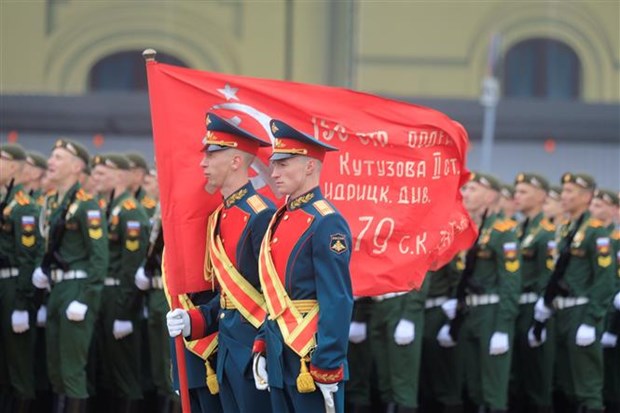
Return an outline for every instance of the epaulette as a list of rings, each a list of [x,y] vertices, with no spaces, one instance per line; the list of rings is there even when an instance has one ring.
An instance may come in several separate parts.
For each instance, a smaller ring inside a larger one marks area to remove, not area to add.
[[[499,220],[494,223],[493,228],[494,229],[500,232],[504,232],[512,230],[516,227],[516,221],[514,221],[510,219],[507,219],[503,220]]]
[[[76,198],[81,201],[87,201],[92,199],[93,198],[92,195],[87,192],[83,189],[79,189],[79,190],[76,195]]]
[[[106,199],[102,198],[99,198],[98,203],[99,206],[101,210],[105,209],[107,207],[107,203]]]
[[[545,217],[541,222],[540,224],[543,229],[550,232],[555,231],[556,228],[554,224],[547,219]]]
[[[603,223],[601,220],[593,218],[591,218],[588,223],[590,227],[594,228],[598,228],[603,227]]]
[[[131,210],[136,208],[136,204],[133,199],[127,199],[122,203],[122,207],[127,210]]]
[[[144,196],[141,201],[142,206],[148,209],[151,209],[156,207],[157,203],[157,201],[152,198],[148,196]]]
[[[314,201],[313,205],[318,212],[323,216],[325,216],[335,212],[333,208],[324,200],[320,200],[315,202]]]
[[[24,192],[20,190],[15,195],[15,199],[18,204],[23,206],[26,205],[30,204],[30,199]]]
[[[251,196],[247,199],[247,203],[252,209],[255,213],[259,213],[267,208],[267,206],[265,202],[260,198],[260,196],[256,194]]]

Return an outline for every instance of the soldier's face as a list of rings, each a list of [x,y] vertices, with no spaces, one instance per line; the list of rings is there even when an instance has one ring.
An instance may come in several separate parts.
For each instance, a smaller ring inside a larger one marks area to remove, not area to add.
[[[17,170],[18,166],[18,161],[11,160],[4,158],[0,158],[0,185],[7,185],[12,177],[13,178]]]
[[[203,174],[208,181],[209,186],[217,188],[221,188],[224,184],[230,173],[233,160],[232,160],[234,153],[229,149],[212,152],[205,152],[202,160],[200,164],[203,170]]]
[[[594,218],[601,220],[605,222],[613,220],[616,212],[616,207],[599,198],[594,198],[591,203],[589,207],[590,212]]]
[[[515,188],[514,202],[517,210],[527,213],[529,211],[538,206],[540,207],[543,203],[545,198],[545,192],[529,184],[525,183],[518,183]]]
[[[285,195],[297,195],[301,188],[303,188],[310,171],[308,169],[308,162],[307,158],[300,156],[294,156],[294,157],[281,160],[272,161],[273,170],[271,175],[275,182],[276,187],[279,192]]]
[[[470,181],[465,184],[462,189],[463,201],[464,206],[470,214],[478,213],[488,206],[490,202],[491,193],[493,191],[478,183],[479,182]]]
[[[144,188],[147,193],[148,194],[152,197],[157,199],[158,197],[159,199],[159,188],[157,178],[154,176],[149,174],[145,176],[144,183]]]
[[[93,169],[91,174],[92,186],[97,193],[102,194],[107,194],[111,192],[117,185],[118,177],[115,170],[106,166],[102,165],[96,165]]]
[[[562,209],[566,212],[570,214],[576,213],[588,207],[592,196],[591,192],[572,182],[564,183],[562,187],[561,200]]]
[[[548,218],[554,218],[562,214],[563,210],[560,201],[553,198],[547,196],[543,205],[543,209],[544,215]]]
[[[50,181],[55,184],[63,183],[72,177],[77,175],[81,168],[79,159],[63,148],[58,147],[53,150],[49,159],[48,160],[48,170],[47,174]]]

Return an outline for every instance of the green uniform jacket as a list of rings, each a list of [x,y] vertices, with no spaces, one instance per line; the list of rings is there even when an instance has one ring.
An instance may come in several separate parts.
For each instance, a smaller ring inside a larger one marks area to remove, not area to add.
[[[148,218],[152,218],[154,214],[157,204],[157,200],[154,199],[147,195],[143,188],[141,186],[134,194],[135,199],[137,200],[144,209],[146,213]]]
[[[444,296],[451,297],[455,296],[456,290],[462,271],[464,268],[463,253],[459,253],[452,261],[435,271],[431,271],[426,275],[425,283],[429,283],[428,298]]]
[[[520,248],[522,260],[522,266],[521,270],[522,280],[522,288],[523,292],[532,292],[539,293],[543,292],[549,280],[554,264],[554,259],[556,250],[555,233],[555,226],[546,219],[542,218],[544,214],[540,213],[530,220],[524,229],[525,222],[520,225],[517,234],[520,240]]]
[[[11,192],[7,194],[7,204],[2,212],[2,224],[0,232],[0,268],[18,268],[19,272],[15,302],[15,310],[29,310],[32,304],[35,289],[31,280],[35,265],[42,256],[43,244],[39,229],[38,220],[40,211],[33,199],[24,192],[22,184],[13,186]]]
[[[521,286],[520,261],[516,233],[514,229],[514,222],[500,219],[497,215],[489,215],[485,221],[479,238],[476,264],[472,276],[473,283],[481,286],[483,290],[482,294],[497,294],[499,298],[498,309],[495,319],[495,331],[507,332],[512,330],[515,318],[518,312],[518,298]]]
[[[60,202],[57,192],[47,197],[46,214],[50,228],[49,234],[54,234],[53,228],[58,222],[62,213],[66,210],[65,221],[65,231],[58,249],[61,257],[68,265],[70,270],[82,270],[88,273],[88,277],[76,301],[89,305],[98,304],[107,267],[108,258],[107,229],[104,218],[95,199],[81,188],[79,183],[75,183]]]
[[[570,290],[569,295],[575,297],[585,297],[589,299],[582,323],[594,326],[602,319],[606,312],[613,295],[613,285],[616,272],[615,260],[613,256],[613,247],[611,243],[609,229],[603,226],[601,221],[591,218],[589,212],[585,212],[584,218],[580,227],[576,233],[570,246],[571,257],[563,277]],[[559,246],[561,250],[566,242],[566,235],[576,225],[576,221],[565,223],[561,231],[562,239]]]
[[[140,304],[140,293],[134,282],[135,273],[144,260],[148,245],[149,222],[145,211],[129,192],[125,192],[111,201],[109,223],[109,243],[110,257],[108,271],[108,276],[120,280],[120,287],[121,293],[118,297],[116,320],[132,320]]]

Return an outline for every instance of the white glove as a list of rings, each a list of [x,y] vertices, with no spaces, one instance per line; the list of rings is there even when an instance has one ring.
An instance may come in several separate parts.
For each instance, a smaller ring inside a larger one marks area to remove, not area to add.
[[[415,335],[415,324],[410,321],[405,319],[401,319],[397,325],[394,334],[394,340],[397,345],[407,345],[414,341]]]
[[[617,344],[618,336],[612,333],[608,332],[604,332],[602,335],[601,340],[601,344],[603,348],[613,348],[617,346]]]
[[[13,332],[18,334],[26,332],[30,328],[29,321],[29,315],[27,311],[23,310],[14,310],[11,316],[11,320]]]
[[[620,292],[618,292],[615,296],[613,302],[613,304],[616,309],[620,311]]]
[[[547,334],[546,328],[541,329],[541,341],[537,340],[534,334],[534,329],[532,326],[528,331],[528,341],[529,345],[531,348],[535,348],[540,346],[544,343],[546,342]]]
[[[541,296],[536,302],[534,308],[534,319],[542,323],[546,322],[550,318],[553,313],[553,310],[547,307],[544,302],[544,300]]]
[[[117,341],[133,333],[133,325],[131,321],[125,320],[114,320],[113,327],[113,335]]]
[[[170,337],[175,337],[182,333],[184,338],[185,337],[189,336],[191,331],[191,325],[189,315],[187,311],[182,309],[175,309],[168,312],[166,316],[167,327]]]
[[[37,328],[38,327],[44,327],[46,324],[47,315],[47,311],[46,306],[42,305],[37,312],[36,321]]]
[[[253,358],[253,375],[255,383],[256,390],[268,390],[268,375],[266,367],[266,359],[263,355],[256,353]]]
[[[145,274],[144,269],[143,267],[139,267],[135,275],[134,281],[137,288],[143,291],[146,291],[150,289],[151,285],[150,280]]]
[[[367,337],[367,324],[362,322],[358,322],[352,321],[350,325],[349,332],[349,341],[356,344],[363,342]]]
[[[596,337],[595,327],[585,324],[581,324],[577,330],[576,335],[576,344],[583,347],[591,345],[595,341]]]
[[[444,313],[449,320],[453,320],[455,318],[456,314],[458,300],[453,298],[448,300],[441,305],[441,307]]]
[[[494,332],[490,340],[489,355],[500,355],[508,352],[509,348],[508,334],[500,332]]]
[[[88,306],[79,302],[75,300],[69,304],[66,310],[66,315],[69,320],[74,321],[82,321],[85,319],[85,315],[88,309]]]
[[[333,394],[335,394],[338,390],[338,383],[333,383],[327,384],[315,382],[316,386],[318,387],[322,394],[325,402],[326,411],[334,411],[334,398]]]
[[[453,340],[450,334],[450,324],[446,324],[442,326],[437,335],[437,340],[440,346],[446,348],[454,347],[457,343]]]
[[[32,275],[32,283],[36,288],[43,289],[50,289],[50,287],[49,278],[45,275],[40,267],[37,267],[34,271]]]

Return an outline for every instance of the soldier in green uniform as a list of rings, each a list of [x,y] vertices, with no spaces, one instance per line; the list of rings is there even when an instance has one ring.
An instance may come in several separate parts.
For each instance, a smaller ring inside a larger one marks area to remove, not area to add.
[[[34,322],[33,317],[35,309],[33,305],[34,288],[30,281],[37,259],[41,256],[42,243],[38,227],[39,211],[33,200],[24,190],[20,179],[27,155],[21,146],[9,144],[0,146],[0,186],[2,190],[0,208],[0,352],[2,360],[0,364],[0,411],[28,412],[35,393],[33,354],[34,348]]]
[[[493,412],[502,412],[507,410],[508,386],[514,325],[517,313],[520,282],[520,259],[513,222],[498,218],[498,202],[500,187],[498,181],[490,175],[472,173],[470,180],[463,186],[463,202],[467,210],[480,227],[480,234],[477,246],[475,266],[468,282],[465,303],[468,309],[458,337],[458,347],[465,374],[465,385],[468,396],[476,405],[483,406]]]
[[[561,187],[557,186],[550,186],[550,187],[547,193],[547,196],[543,205],[543,211],[545,218],[555,225],[557,230],[564,221],[564,212],[562,208],[561,201]]]
[[[46,334],[48,373],[56,398],[55,402],[57,411],[62,411],[66,404],[67,411],[74,412],[83,411],[88,397],[86,385],[86,363],[104,276],[108,258],[107,233],[104,220],[94,198],[79,187],[78,176],[89,159],[87,151],[78,143],[59,138],[56,142],[48,162],[48,177],[58,190],[48,197],[45,214],[49,229],[46,252],[39,268],[34,271],[31,282],[38,288],[51,288],[47,309],[47,325]]]
[[[127,153],[125,155],[129,162],[130,167],[129,172],[129,190],[140,203],[147,213],[149,218],[153,216],[157,204],[157,200],[150,196],[143,187],[144,185],[145,179],[149,172],[149,169],[145,159],[139,153]]]
[[[562,254],[566,247],[571,255],[560,282],[550,282],[547,287],[548,291],[558,290],[551,304],[540,298],[535,305],[534,319],[544,323],[553,313],[555,320],[556,362],[557,391],[574,405],[586,412],[602,412],[603,364],[601,345],[599,340],[603,327],[603,319],[613,295],[613,278],[615,274],[615,261],[612,256],[612,248],[608,229],[598,220],[592,218],[588,210],[596,184],[590,175],[567,173],[562,176],[562,189],[561,200],[563,208],[570,220],[561,228],[558,249]]]
[[[425,316],[420,385],[420,397],[423,411],[428,412],[459,413],[463,410],[461,393],[462,387],[462,370],[454,343],[445,342],[442,337],[438,337],[440,331],[449,321],[451,308],[456,309],[454,296],[460,275],[464,268],[463,253],[456,256],[451,262],[437,270],[428,273],[425,282],[429,283],[428,296],[425,303]],[[453,305],[448,304],[451,300]]]
[[[548,333],[546,343],[540,345],[529,341],[528,337],[535,304],[541,292],[547,284],[554,264],[555,250],[555,226],[544,218],[542,209],[549,188],[548,181],[540,175],[529,173],[519,173],[515,181],[515,201],[517,209],[524,217],[517,230],[522,260],[521,272],[522,276],[521,294],[519,298],[519,313],[516,321],[512,373],[510,386],[511,412],[551,412],[552,405],[553,341]]]
[[[617,307],[613,303],[609,305],[603,334],[601,338],[601,344],[603,348],[604,372],[604,379],[603,398],[606,412],[615,413],[620,413],[620,346],[618,346],[618,336],[620,332],[620,212],[618,195],[610,190],[600,189],[595,192],[595,196],[589,208],[593,218],[598,219],[602,222],[604,227],[609,229],[616,261],[617,277],[614,277],[614,285],[613,290],[618,300],[615,300]]]
[[[142,390],[140,372],[140,336],[137,331],[142,309],[139,291],[134,283],[134,275],[144,260],[148,243],[148,219],[144,210],[127,189],[127,172],[129,168],[129,162],[124,156],[116,154],[96,155],[93,161],[93,170],[96,174],[95,186],[98,192],[110,196],[106,211],[108,224],[109,256],[107,275],[104,281],[103,299],[99,316],[102,329],[100,333],[100,359],[102,363],[102,388],[105,393],[113,395],[118,403],[112,408],[116,411],[129,412],[134,411],[142,398]]]
[[[43,190],[43,177],[47,168],[47,159],[41,154],[37,152],[27,152],[25,163],[22,172],[22,181],[24,185],[24,191],[28,193],[31,196],[38,206],[43,207],[44,203],[45,194]]]
[[[516,218],[517,209],[515,199],[514,197],[515,193],[515,188],[513,185],[505,184],[501,184],[500,189],[499,207],[499,211],[500,217],[512,220],[516,223],[517,219]]]
[[[372,412],[371,406],[372,402],[371,397],[371,377],[373,364],[370,343],[368,339],[368,323],[371,317],[373,302],[369,297],[359,297],[355,299],[353,308],[352,319],[349,330],[349,344],[347,358],[349,365],[349,380],[345,385],[345,396],[348,406],[348,411],[352,413],[368,413]]]
[[[369,332],[373,362],[377,369],[378,389],[383,402],[395,404],[398,412],[405,413],[417,411],[418,403],[418,382],[420,367],[420,360],[422,345],[422,334],[424,330],[424,308],[426,296],[427,285],[423,284],[421,289],[403,293],[388,293],[383,295],[370,297],[374,302],[369,324]]]

